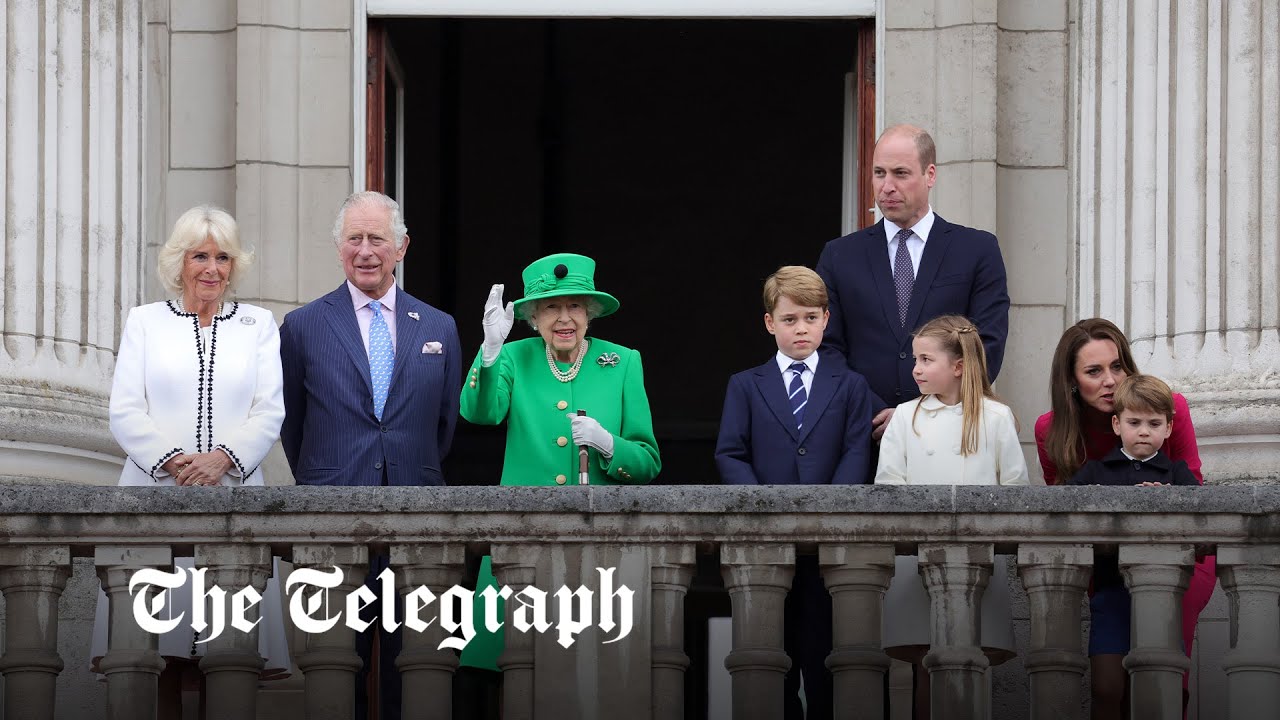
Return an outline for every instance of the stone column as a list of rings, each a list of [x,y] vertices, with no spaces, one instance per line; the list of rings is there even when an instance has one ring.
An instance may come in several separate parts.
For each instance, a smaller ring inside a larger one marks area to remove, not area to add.
[[[58,603],[70,574],[70,549],[66,546],[30,547],[0,547],[0,591],[6,603],[4,655],[0,659],[0,669],[6,688],[2,715],[9,720],[51,720],[54,716],[56,680],[64,665],[57,651],[58,633]]]
[[[1274,59],[1280,52],[1280,6],[1268,0],[1205,3],[1198,0],[1139,0],[1133,4],[1091,0],[1080,4],[1075,73],[1079,79],[1076,124],[1078,260],[1076,264],[1075,317],[1103,316],[1113,320],[1129,335],[1139,369],[1163,377],[1188,396],[1204,462],[1217,479],[1266,480],[1280,461],[1280,441],[1262,429],[1280,426],[1280,380],[1273,361],[1280,352],[1280,297],[1272,280],[1280,274],[1280,211],[1273,200],[1280,181],[1280,120],[1272,110],[1280,101],[1280,72]]]
[[[958,720],[985,717],[988,710],[986,706],[986,673],[989,663],[980,646],[981,598],[990,576],[994,558],[993,544],[920,544],[919,560],[930,597],[932,622],[932,645],[922,664],[930,673],[931,711],[933,720]]]
[[[390,563],[400,582],[397,591],[403,598],[425,586],[437,599],[422,611],[420,621],[432,623],[421,633],[406,624],[402,630],[403,646],[395,664],[402,675],[402,716],[407,720],[449,720],[452,716],[452,681],[459,659],[453,650],[439,648],[440,642],[450,635],[442,629],[439,618],[442,594],[462,580],[465,550],[461,545],[397,544],[390,547]],[[477,626],[484,619],[475,618]]]
[[[129,593],[129,582],[136,571],[147,567],[168,569],[172,568],[172,553],[168,546],[98,546],[95,550],[95,566],[109,604],[108,650],[98,666],[107,678],[107,717],[111,720],[131,720],[155,718],[157,711],[157,681],[165,663],[158,653],[158,636],[145,631],[135,622],[132,599]],[[148,591],[148,604],[155,591]]]
[[[732,649],[724,663],[732,678],[732,706],[734,720],[782,717],[784,677],[792,665],[783,648],[785,597],[791,586],[795,565],[794,546],[778,544],[725,544],[721,548],[722,575],[732,603]]]
[[[505,604],[505,616],[503,628],[505,647],[496,662],[503,675],[503,696],[502,715],[505,720],[535,720],[534,649],[535,637],[532,631],[523,633],[515,629],[514,614],[521,604],[512,597]],[[499,587],[509,586],[514,594],[535,583],[538,559],[541,553],[537,545],[496,545],[491,548],[492,568]]]
[[[363,663],[355,649],[356,633],[342,621],[325,632],[307,634],[305,651],[297,657],[297,665],[304,674],[305,711],[307,720],[351,720],[355,711],[355,678]],[[340,586],[324,591],[327,598],[316,618],[329,618],[345,613],[347,596],[363,583],[368,567],[368,549],[364,546],[341,546],[302,544],[293,546],[293,560],[295,567],[330,572],[336,567],[343,572],[344,580]],[[289,598],[289,606],[299,600],[294,594],[304,592],[308,596],[300,599],[305,608],[309,597],[320,590],[295,586]]]
[[[1028,594],[1031,625],[1030,649],[1025,661],[1030,681],[1031,707],[1030,716],[1033,720],[1075,718],[1080,716],[1083,698],[1082,683],[1088,664],[1081,642],[1081,607],[1093,570],[1093,550],[1089,545],[1021,544],[1018,550],[1018,571]]]
[[[651,585],[652,719],[657,720],[681,720],[684,716],[684,694],[685,672],[691,662],[684,651],[684,601],[693,576],[696,563],[696,553],[693,545],[666,545],[653,548],[651,558]]]
[[[1119,564],[1132,598],[1131,650],[1123,662],[1130,675],[1131,714],[1136,717],[1176,720],[1182,717],[1182,676],[1190,667],[1190,662],[1182,648],[1182,596],[1188,585],[1195,559],[1193,545],[1120,545]]]
[[[1224,659],[1224,667],[1227,673],[1227,719],[1238,720],[1257,717],[1262,708],[1280,708],[1280,610],[1280,546],[1219,545],[1217,559],[1219,577],[1230,601],[1230,629],[1231,647]]]
[[[142,0],[78,3],[45,0],[9,2],[0,17],[0,35],[9,38],[0,79],[0,91],[7,99],[7,119],[0,152],[0,211],[6,240],[0,244],[0,267],[4,268],[0,301],[0,427],[7,428],[0,450],[0,480],[21,481],[32,478],[91,484],[114,484],[120,473],[120,453],[107,428],[107,404],[113,365],[125,311],[137,303],[140,240]]]
[[[219,169],[218,190],[230,193],[243,234],[254,239],[265,262],[256,263],[237,291],[244,297],[280,314],[329,292],[343,277],[330,238],[332,222],[343,200],[353,191],[355,166],[352,87],[353,17],[351,0],[313,0],[297,3],[268,0],[230,0],[230,10],[213,22],[199,22],[202,11],[191,12],[194,27],[213,33],[229,30],[224,50],[233,68],[234,83],[220,83],[228,92],[221,126],[227,130],[215,152],[202,132],[174,126],[172,132],[190,151],[202,153],[201,165]],[[174,105],[195,101],[208,83],[198,82],[188,89],[175,91]],[[194,77],[216,80],[219,69],[196,66],[190,71]],[[191,164],[175,161],[169,171],[171,176],[189,176]],[[197,177],[183,177],[183,183],[206,182]],[[364,159],[362,152],[355,161],[362,174]],[[358,140],[363,148],[363,130]]]
[[[891,661],[882,649],[882,623],[883,597],[893,575],[896,554],[892,545],[847,544],[819,546],[819,559],[826,585],[833,599],[833,650],[826,663],[833,674],[833,706],[849,714],[856,708],[856,717],[881,718],[884,713],[883,682]]]
[[[245,619],[255,624],[250,633],[231,627],[233,597],[244,588],[252,587],[261,595],[265,589],[272,564],[271,547],[264,545],[211,544],[195,546],[195,568],[206,568],[206,589],[216,585],[224,591],[220,611],[226,624],[219,636],[209,641],[206,653],[199,665],[206,678],[206,699],[205,716],[207,720],[236,720],[255,717],[259,673],[265,664],[259,650],[261,603],[245,610]],[[210,607],[208,618],[218,611]]]

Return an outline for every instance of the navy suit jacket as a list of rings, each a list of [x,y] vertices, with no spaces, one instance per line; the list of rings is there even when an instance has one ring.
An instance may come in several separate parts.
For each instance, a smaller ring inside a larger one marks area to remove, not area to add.
[[[346,282],[335,291],[287,314],[280,330],[286,414],[280,437],[296,482],[301,485],[381,485],[384,472],[389,485],[444,485],[441,464],[450,447],[458,415],[461,375],[460,345],[453,317],[397,289],[395,362],[381,423],[375,416],[368,359]],[[439,343],[442,353],[422,352],[427,342]]]
[[[914,363],[910,334],[930,320],[944,314],[958,314],[969,318],[977,327],[984,343],[990,379],[994,381],[1001,367],[1008,330],[1009,301],[1004,263],[994,234],[950,223],[937,215],[925,246],[914,284],[905,328],[899,323],[896,291],[883,221],[827,243],[815,268],[828,287],[831,315],[822,348],[843,352],[849,367],[863,375],[882,403],[876,403],[875,411],[912,400],[920,395],[912,376]]]
[[[715,456],[717,466],[724,484],[864,484],[871,480],[868,476],[872,410],[871,393],[863,376],[851,371],[834,356],[820,358],[805,409],[803,429],[797,430],[780,370],[774,357],[757,368],[735,374],[729,380]]]

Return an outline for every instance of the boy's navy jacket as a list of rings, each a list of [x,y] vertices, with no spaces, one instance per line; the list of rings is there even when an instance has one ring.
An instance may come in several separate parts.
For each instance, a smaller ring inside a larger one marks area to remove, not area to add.
[[[1069,485],[1093,485],[1132,486],[1144,482],[1155,482],[1173,485],[1199,486],[1184,460],[1172,461],[1162,450],[1146,461],[1135,461],[1126,456],[1119,445],[1100,460],[1090,460],[1068,481]],[[1095,589],[1110,587],[1125,587],[1115,555],[1096,557],[1093,584]]]
[[[1132,486],[1144,482],[1156,482],[1165,484],[1195,486],[1200,485],[1183,460],[1173,462],[1162,450],[1146,461],[1131,460],[1123,453],[1121,447],[1117,446],[1101,460],[1089,460],[1069,481],[1069,485],[1097,485]]]
[[[871,432],[872,404],[870,388],[864,378],[834,358],[825,355],[820,358],[805,408],[803,429],[797,430],[776,356],[756,368],[735,374],[729,380],[715,455],[717,467],[725,484],[863,484],[869,482],[869,447]]]

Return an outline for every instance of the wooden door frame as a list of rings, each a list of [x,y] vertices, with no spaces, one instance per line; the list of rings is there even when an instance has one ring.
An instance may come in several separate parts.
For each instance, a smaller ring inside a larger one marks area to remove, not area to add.
[[[857,146],[851,168],[846,168],[844,224],[854,230],[877,220],[878,213],[865,214],[867,209],[874,207],[874,199],[870,190],[870,162],[875,140],[883,126],[883,64],[880,57],[884,43],[884,0],[875,0],[856,14],[834,16],[833,19],[874,20],[873,27],[858,34],[853,91],[858,115],[856,125]],[[370,109],[374,102],[368,87],[370,26],[383,17],[453,17],[459,14],[456,0],[413,0],[400,6],[397,0],[354,0],[352,22],[352,182],[352,190],[374,189],[370,184]],[[585,7],[575,14],[543,12],[533,15],[528,3],[522,0],[498,14],[473,11],[468,16],[490,15],[508,17],[554,17],[562,19],[592,16]],[[705,12],[696,16],[655,14],[633,15],[650,19],[689,19],[718,17]],[[798,14],[768,13],[756,17],[776,19],[802,16]],[[384,97],[379,94],[376,105],[381,116]],[[502,6],[505,0],[489,0],[487,5]],[[572,5],[568,0],[548,0],[548,7],[562,1]],[[613,12],[612,17],[627,17]],[[384,148],[378,146],[379,158]],[[656,8],[662,3],[654,0]]]

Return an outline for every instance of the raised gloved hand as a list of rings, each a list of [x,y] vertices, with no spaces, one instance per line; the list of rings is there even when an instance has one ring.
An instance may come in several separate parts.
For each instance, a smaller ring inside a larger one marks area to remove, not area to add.
[[[572,414],[567,415],[571,421],[572,436],[575,446],[586,445],[594,448],[607,458],[612,458],[614,445],[614,437],[601,426],[599,422],[588,416]]]
[[[502,301],[504,285],[495,283],[492,287],[485,305],[483,320],[484,339],[482,349],[482,360],[485,367],[491,366],[495,362],[508,335],[514,323],[514,310],[512,302],[507,302],[504,309]]]

